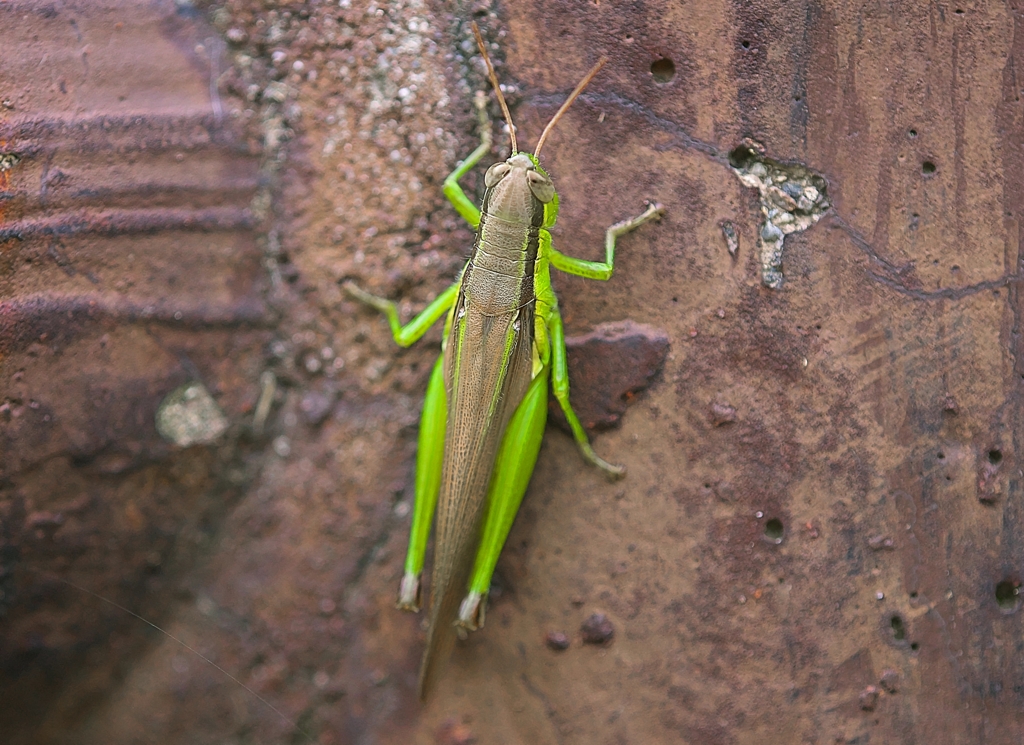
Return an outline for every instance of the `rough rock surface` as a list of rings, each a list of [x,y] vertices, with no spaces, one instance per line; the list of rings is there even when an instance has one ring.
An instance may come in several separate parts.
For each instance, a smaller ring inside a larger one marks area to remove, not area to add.
[[[199,565],[160,575],[177,596],[138,583],[100,590],[154,605],[161,623],[277,707],[290,722],[173,642],[150,634],[104,647],[93,630],[78,639],[93,660],[105,655],[122,661],[21,723],[22,742],[271,742],[311,740],[324,743],[551,742],[1017,743],[1024,728],[1021,587],[1023,564],[1020,432],[1024,430],[1020,217],[1024,209],[1023,11],[1014,4],[684,3],[539,2],[433,4],[416,0],[265,4],[234,0],[196,12],[225,43],[214,85],[193,90],[198,102],[264,143],[274,195],[263,258],[278,319],[270,362],[279,397],[267,420],[262,468],[247,494],[215,529]],[[380,318],[342,297],[338,283],[348,278],[400,301],[406,318],[454,279],[471,236],[440,196],[440,181],[475,144],[471,94],[485,84],[466,29],[475,17],[488,33],[527,145],[598,55],[611,60],[544,149],[563,207],[554,240],[568,254],[598,258],[606,224],[639,212],[646,198],[664,203],[666,217],[622,240],[610,283],[555,277],[570,336],[625,318],[665,331],[670,347],[661,373],[594,448],[629,468],[628,479],[613,484],[582,462],[565,434],[548,432],[530,491],[501,561],[486,627],[460,646],[435,697],[422,707],[413,690],[423,637],[418,620],[393,609],[409,517],[415,423],[439,333],[407,351],[395,349]],[[795,164],[827,180],[830,208],[817,223],[786,239],[780,287],[765,288],[756,250],[763,205],[730,169],[729,151],[753,141],[774,164]],[[546,632],[573,628],[601,612],[615,629],[614,644],[547,649]],[[230,342],[215,369],[243,377],[254,403],[259,371]],[[60,509],[43,505],[24,521],[41,540],[61,534]],[[189,4],[163,5],[149,27],[167,33]],[[247,409],[222,385],[210,389],[232,422]],[[198,264],[189,271],[196,281],[234,274]],[[114,473],[107,491],[138,493],[138,485]],[[109,615],[100,603],[64,594],[64,602]],[[44,677],[46,659],[27,656],[25,674]],[[44,271],[66,274],[60,247]],[[251,280],[235,279],[224,287],[244,296]],[[64,481],[87,472],[71,457]],[[213,459],[217,449],[174,456]],[[159,397],[139,386],[155,412]]]

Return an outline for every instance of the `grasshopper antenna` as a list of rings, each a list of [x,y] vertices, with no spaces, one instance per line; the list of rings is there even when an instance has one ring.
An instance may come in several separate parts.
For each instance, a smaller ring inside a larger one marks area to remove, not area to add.
[[[474,20],[471,25],[479,50],[487,67],[488,75],[496,95],[506,121],[508,127],[511,144],[512,155],[515,155],[518,151],[515,131],[510,112],[502,92],[494,69],[478,26]]]
[[[603,56],[591,69],[587,74],[580,82],[548,123],[542,133],[534,152],[534,156],[538,158],[544,143],[547,137],[554,126],[573,102],[582,92],[606,63],[609,59]]]

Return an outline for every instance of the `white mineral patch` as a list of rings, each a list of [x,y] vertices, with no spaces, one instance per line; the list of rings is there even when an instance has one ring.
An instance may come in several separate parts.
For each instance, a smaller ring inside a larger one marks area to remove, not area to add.
[[[165,440],[181,447],[209,443],[215,440],[228,429],[228,420],[209,392],[199,381],[193,381],[180,386],[165,397],[156,412],[156,429]]]
[[[786,235],[805,230],[817,222],[830,207],[826,194],[827,185],[824,179],[803,166],[779,163],[764,157],[752,149],[747,149],[740,164],[733,165],[733,170],[744,185],[758,189],[761,209],[764,218],[759,231],[760,258],[762,281],[765,286],[776,289],[783,285],[782,260]]]

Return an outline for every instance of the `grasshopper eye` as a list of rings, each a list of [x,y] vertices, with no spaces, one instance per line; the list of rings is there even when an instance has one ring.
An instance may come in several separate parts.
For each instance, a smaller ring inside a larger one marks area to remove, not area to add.
[[[490,189],[497,184],[512,168],[506,162],[499,162],[491,166],[485,173],[485,186]]]
[[[541,202],[545,204],[551,202],[554,197],[555,193],[554,187],[550,179],[544,175],[536,171],[527,171],[527,177],[530,189],[534,196]]]

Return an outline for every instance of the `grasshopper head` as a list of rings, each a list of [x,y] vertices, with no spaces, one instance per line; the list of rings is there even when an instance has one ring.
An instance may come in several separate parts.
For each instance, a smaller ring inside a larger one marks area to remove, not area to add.
[[[555,194],[554,187],[550,178],[539,165],[535,157],[525,153],[516,153],[504,162],[497,163],[490,167],[485,175],[485,187],[492,188],[512,174],[514,179],[523,181],[536,199],[545,204],[551,202]]]
[[[485,185],[489,191],[486,201],[488,213],[505,221],[548,227],[553,223],[554,211],[550,208],[557,207],[557,196],[551,179],[539,165],[535,156],[525,153],[515,153],[505,161],[492,165],[485,174]]]

